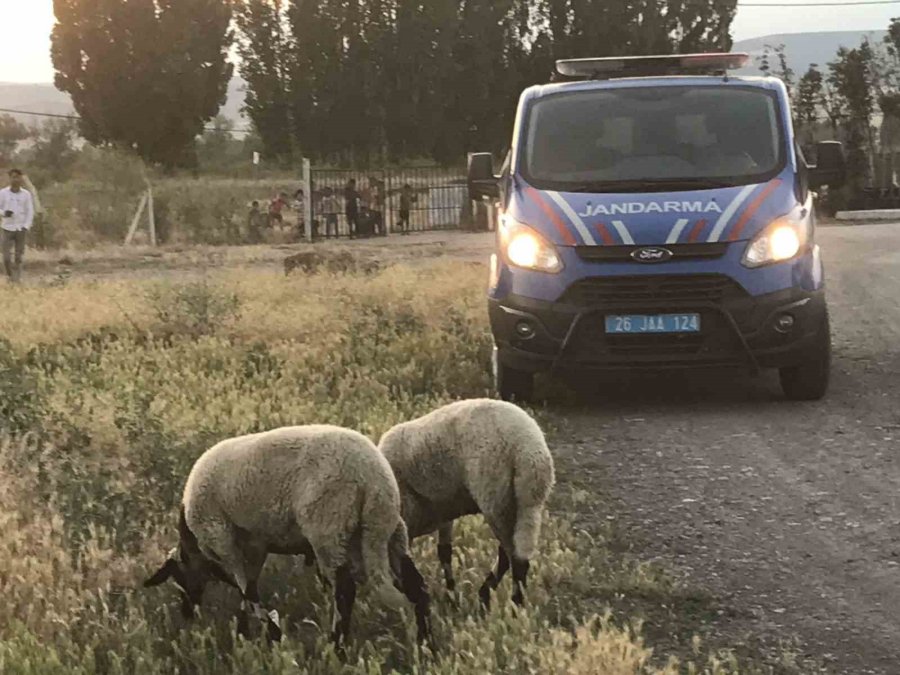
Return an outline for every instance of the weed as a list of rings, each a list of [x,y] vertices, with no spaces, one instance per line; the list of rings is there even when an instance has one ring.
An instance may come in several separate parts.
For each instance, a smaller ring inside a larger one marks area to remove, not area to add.
[[[239,318],[240,308],[239,297],[203,280],[203,281],[157,287],[151,290],[148,298],[158,323],[155,332],[167,338],[178,335],[194,338],[216,334],[226,329]]]
[[[464,267],[442,264],[422,268],[394,267],[374,275],[325,273],[287,277],[271,272],[249,272],[171,286],[135,282],[88,285],[76,280],[61,288],[0,290],[0,300],[9,308],[0,321],[0,404],[7,429],[0,443],[0,673],[211,674],[256,672],[359,675],[429,673],[440,675],[638,673],[737,673],[735,656],[698,650],[692,664],[677,664],[644,644],[639,626],[626,616],[602,615],[606,596],[670,597],[680,592],[661,571],[614,557],[602,533],[587,534],[565,515],[577,507],[562,488],[548,516],[528,587],[528,607],[517,612],[510,603],[510,583],[501,585],[492,610],[481,619],[476,591],[495,558],[495,541],[479,516],[462,520],[456,530],[458,603],[447,599],[432,537],[415,542],[414,554],[433,593],[437,653],[417,651],[412,613],[384,609],[362,591],[346,661],[341,662],[328,642],[331,602],[312,572],[290,559],[273,556],[261,579],[261,595],[284,616],[287,639],[276,647],[234,637],[235,592],[223,585],[210,590],[200,618],[188,625],[179,616],[174,588],[140,589],[140,582],[176,541],[175,521],[182,487],[191,465],[206,448],[226,437],[284,425],[328,422],[357,429],[376,440],[387,428],[457,398],[487,394],[490,338],[484,318],[481,278]]]

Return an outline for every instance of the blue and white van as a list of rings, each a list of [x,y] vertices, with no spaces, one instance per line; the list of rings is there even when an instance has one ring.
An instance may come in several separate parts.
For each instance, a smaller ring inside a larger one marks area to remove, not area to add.
[[[708,367],[778,368],[785,396],[797,400],[820,399],[827,390],[830,365],[830,331],[813,205],[814,189],[842,184],[846,168],[840,143],[826,141],[816,146],[817,166],[808,165],[795,138],[787,90],[779,79],[728,75],[748,61],[745,53],[558,61],[557,70],[570,81],[531,87],[521,95],[510,152],[497,176],[489,152],[470,156],[469,189],[473,199],[488,198],[499,204],[497,249],[491,264],[489,311],[495,343],[494,364],[497,389],[503,398],[525,400],[532,395],[534,373],[550,371],[591,378],[590,371]]]

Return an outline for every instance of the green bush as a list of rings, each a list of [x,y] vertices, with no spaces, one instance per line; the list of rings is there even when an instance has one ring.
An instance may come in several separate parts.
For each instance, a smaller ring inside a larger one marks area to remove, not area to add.
[[[39,392],[37,378],[27,369],[14,352],[8,340],[0,336],[0,433],[12,434],[21,433],[31,429],[39,428],[44,411],[42,398]]]
[[[240,298],[234,293],[228,292],[204,280],[203,281],[157,287],[149,292],[148,298],[158,322],[156,332],[163,337],[170,338],[176,334],[193,338],[212,335],[227,329],[240,317]]]

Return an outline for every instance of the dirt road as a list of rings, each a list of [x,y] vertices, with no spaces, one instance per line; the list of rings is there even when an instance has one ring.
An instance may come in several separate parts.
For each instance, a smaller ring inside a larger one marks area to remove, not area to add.
[[[900,673],[900,224],[847,228],[824,228],[819,232],[827,267],[835,351],[832,389],[825,401],[808,404],[783,401],[774,375],[756,379],[673,375],[610,379],[596,399],[576,408],[554,410],[561,427],[556,446],[562,481],[574,477],[611,501],[614,518],[639,557],[659,560],[698,587],[709,589],[730,608],[729,616],[714,623],[713,630],[734,637],[752,633],[773,639],[796,634],[804,652],[823,660],[838,673]]]
[[[224,270],[269,269],[281,271],[284,258],[300,252],[345,250],[352,252],[357,258],[386,264],[397,263],[413,264],[440,259],[487,262],[495,234],[486,232],[425,232],[406,237],[399,236],[307,243],[274,243],[251,246],[171,246],[156,248],[145,246],[128,247],[112,246],[82,252],[26,251],[25,282],[29,284],[47,284],[59,279],[155,279],[176,278]]]

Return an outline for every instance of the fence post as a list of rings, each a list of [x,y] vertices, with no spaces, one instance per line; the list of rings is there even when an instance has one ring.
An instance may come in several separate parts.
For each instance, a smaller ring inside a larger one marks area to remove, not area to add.
[[[147,205],[148,213],[148,220],[150,239],[151,246],[155,247],[157,244],[155,221],[154,206],[152,188],[148,185],[148,189],[147,193],[148,197]]]
[[[312,183],[311,164],[309,159],[304,157],[302,161],[302,177],[304,196],[303,205],[306,238],[308,242],[313,242],[313,204]]]
[[[392,235],[393,213],[391,198],[391,192],[392,184],[390,171],[385,170],[383,173],[384,184],[383,182],[383,220],[386,235]]]
[[[139,205],[135,213],[124,243],[125,246],[129,246],[135,234],[142,214],[148,199],[148,192],[143,192]]]

